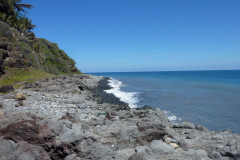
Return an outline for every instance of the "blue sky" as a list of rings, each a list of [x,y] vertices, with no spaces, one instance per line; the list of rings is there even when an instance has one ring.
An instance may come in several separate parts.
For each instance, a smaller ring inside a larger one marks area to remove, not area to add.
[[[51,41],[58,43],[61,49],[65,50],[69,56],[75,60],[78,68],[83,72],[144,71],[186,70],[204,70],[227,69],[240,69],[240,0],[40,0],[24,0],[23,2],[31,4],[35,6],[27,15],[37,27],[34,31],[38,37],[45,38]]]

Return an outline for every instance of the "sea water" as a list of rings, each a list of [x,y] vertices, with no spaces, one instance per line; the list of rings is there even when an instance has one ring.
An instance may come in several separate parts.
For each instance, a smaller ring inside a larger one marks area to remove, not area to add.
[[[165,111],[170,121],[188,121],[206,126],[210,130],[220,131],[225,129],[229,129],[236,133],[240,133],[240,70],[234,70],[230,71],[183,71],[149,72],[130,72],[108,73],[91,73],[94,75],[110,77],[109,84],[113,89],[105,91],[108,93],[112,93],[123,101],[127,102],[130,107],[140,107],[146,105],[148,105],[154,108],[159,108],[164,111]]]

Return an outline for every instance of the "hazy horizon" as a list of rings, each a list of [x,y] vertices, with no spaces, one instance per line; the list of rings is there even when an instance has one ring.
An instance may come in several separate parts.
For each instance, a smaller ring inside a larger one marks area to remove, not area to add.
[[[197,71],[195,72],[200,71],[198,72],[205,71],[240,71],[240,69],[227,69],[223,70],[219,69],[221,70],[215,69],[217,70],[161,70],[149,71],[151,70],[147,71],[118,71],[120,72],[115,71],[111,72],[110,70],[110,72],[106,71],[107,72],[103,71],[105,72],[84,72],[86,73],[90,73],[88,74],[95,73],[119,73],[123,72],[124,73],[139,72],[193,72]]]

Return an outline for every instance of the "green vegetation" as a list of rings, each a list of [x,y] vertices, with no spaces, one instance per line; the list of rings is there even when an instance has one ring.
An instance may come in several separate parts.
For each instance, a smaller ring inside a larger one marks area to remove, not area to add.
[[[63,50],[59,49],[58,45],[49,41],[45,39],[36,38],[35,34],[31,31],[36,27],[32,24],[32,20],[28,19],[25,15],[25,9],[30,9],[34,6],[27,4],[22,4],[21,1],[23,0],[0,0],[0,45],[0,85],[7,85],[11,84],[18,88],[23,82],[32,82],[39,79],[50,77],[54,75],[65,74],[77,74],[81,73],[75,66],[75,61],[68,56]],[[5,75],[1,76],[5,71]]]
[[[19,88],[22,84],[26,82],[28,83],[35,82],[33,81],[49,78],[55,76],[55,75],[48,73],[45,72],[41,70],[39,70],[32,68],[26,68],[22,70],[20,70],[16,68],[10,68],[6,70],[7,72],[7,74],[6,74],[0,78],[0,85],[13,85],[15,89],[16,88]]]
[[[0,3],[0,19],[23,33],[30,38],[34,40],[35,36],[33,32],[30,31],[34,28],[35,28],[35,25],[32,24],[32,20],[30,20],[26,17],[25,17],[23,13],[25,13],[26,10],[24,9],[30,9],[34,6],[27,4],[22,4],[21,1],[23,0],[1,0]]]
[[[52,43],[44,39],[38,39],[36,42],[37,49],[39,52],[41,56],[41,60],[46,71],[56,74],[69,73],[73,72],[74,73],[81,73],[74,67],[75,65],[75,64],[74,60],[67,56],[67,55],[63,50],[59,49],[58,45],[56,43]]]

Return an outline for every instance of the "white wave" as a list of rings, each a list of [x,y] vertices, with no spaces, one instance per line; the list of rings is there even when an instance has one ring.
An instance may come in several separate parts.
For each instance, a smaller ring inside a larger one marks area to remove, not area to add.
[[[169,111],[164,111],[167,117],[170,122],[180,122],[182,119],[176,116]]]
[[[120,98],[121,101],[128,103],[129,107],[134,108],[139,107],[137,106],[138,100],[137,95],[140,93],[136,92],[125,92],[120,90],[121,87],[125,86],[122,82],[112,78],[111,78],[107,81],[109,82],[109,86],[112,87],[111,89],[107,90],[104,91],[107,93],[111,93],[115,95],[116,97]]]

